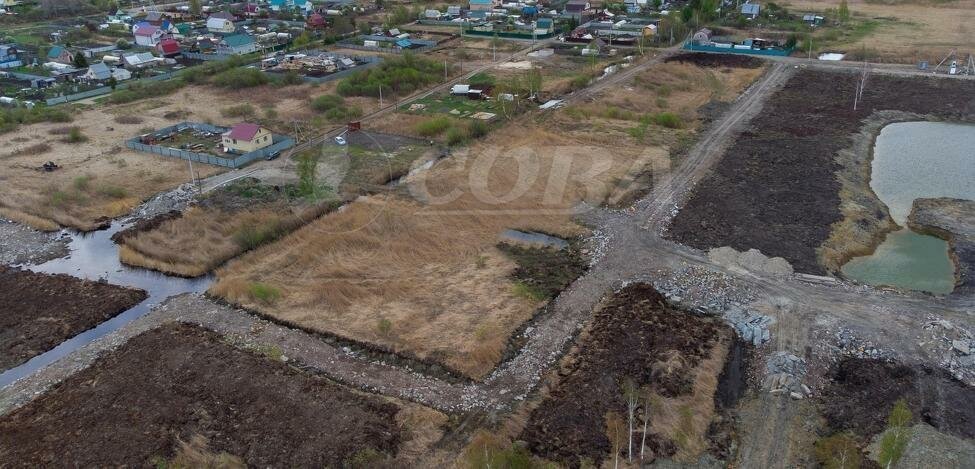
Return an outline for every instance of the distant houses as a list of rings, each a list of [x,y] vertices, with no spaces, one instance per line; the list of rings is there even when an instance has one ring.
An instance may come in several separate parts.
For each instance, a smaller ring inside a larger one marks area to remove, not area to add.
[[[469,7],[470,11],[488,11],[492,10],[495,6],[494,0],[469,0]]]

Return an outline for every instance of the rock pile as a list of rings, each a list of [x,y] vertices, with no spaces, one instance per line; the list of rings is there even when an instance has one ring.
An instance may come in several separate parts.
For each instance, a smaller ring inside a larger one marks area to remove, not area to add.
[[[753,345],[758,346],[770,340],[770,333],[768,327],[775,321],[771,318],[745,309],[737,305],[733,305],[724,311],[723,316],[728,323],[732,326],[740,337],[745,341],[751,342]]]
[[[807,371],[806,362],[802,359],[785,351],[779,351],[772,355],[766,362],[767,374],[762,383],[763,388],[775,395],[788,395],[794,399],[801,399],[811,396],[811,389],[801,382]]]
[[[929,355],[938,360],[940,365],[961,381],[975,385],[975,339],[969,330],[945,320],[931,317],[922,327],[921,331],[917,338],[919,347],[925,350]]]
[[[137,219],[148,219],[172,211],[183,211],[189,204],[195,200],[196,193],[196,189],[192,183],[185,183],[170,191],[159,194],[144,203],[131,212],[131,217]]]

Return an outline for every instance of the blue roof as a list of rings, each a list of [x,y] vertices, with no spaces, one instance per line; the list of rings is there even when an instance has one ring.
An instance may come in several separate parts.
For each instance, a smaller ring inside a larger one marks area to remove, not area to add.
[[[741,6],[741,10],[742,14],[756,15],[759,14],[760,8],[760,4],[747,3]]]
[[[402,39],[397,41],[396,40],[396,45],[401,48],[408,48],[412,46],[413,44],[410,40],[406,39]]]
[[[228,47],[237,47],[249,44],[254,43],[254,40],[251,36],[243,34],[238,34],[225,37],[223,40]]]
[[[473,5],[493,5],[493,0],[470,0],[470,4]]]
[[[544,28],[553,26],[553,20],[550,18],[541,18],[536,21],[536,26]]]
[[[270,0],[270,5],[275,6],[284,6],[285,4],[285,0]]]
[[[527,15],[534,15],[538,14],[538,10],[537,7],[531,6],[527,6],[523,8],[522,13],[522,14]]]
[[[60,56],[64,51],[64,48],[60,46],[53,46],[49,51],[47,55],[48,58],[56,58]]]

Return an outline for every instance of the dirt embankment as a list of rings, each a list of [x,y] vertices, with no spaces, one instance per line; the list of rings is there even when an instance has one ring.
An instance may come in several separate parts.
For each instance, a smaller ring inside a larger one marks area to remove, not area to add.
[[[693,460],[706,446],[703,439],[713,413],[715,390],[730,340],[730,331],[716,321],[677,311],[667,305],[664,298],[649,285],[629,286],[616,294],[596,313],[593,323],[581,339],[579,348],[567,357],[555,383],[541,393],[544,398],[533,411],[520,439],[527,441],[529,449],[537,456],[574,467],[588,460],[599,466],[600,461],[613,458],[613,447],[620,447],[620,457],[626,457],[627,404],[624,395],[625,380],[632,380],[638,395],[634,436],[635,446],[639,450],[644,418],[650,417],[647,436],[647,453],[652,458],[684,455]],[[614,432],[606,429],[620,419],[624,425],[622,446],[612,440]]]
[[[0,419],[0,452],[6,461],[27,467],[51,465],[79,467],[136,466],[157,465],[178,456],[179,442],[206,441],[207,450],[253,467],[390,467],[411,462],[394,459],[400,451],[438,431],[441,415],[408,403],[402,406],[382,398],[356,392],[284,365],[271,350],[258,350],[268,357],[229,346],[217,334],[187,325],[172,324],[143,334],[23,407]]]
[[[928,424],[942,432],[965,438],[975,438],[975,389],[955,379],[943,370],[924,367],[914,367],[877,360],[853,358],[846,358],[839,362],[821,396],[820,405],[829,427],[836,431],[849,430],[866,440],[884,430],[888,415],[897,399],[905,399],[915,419]]]
[[[147,297],[144,291],[84,280],[66,275],[49,275],[0,266],[0,370],[12,368],[54,347],[60,343],[113,317],[139,303]]]
[[[975,281],[972,277],[975,273],[975,201],[946,198],[936,198],[934,199],[919,199],[915,201],[908,219],[908,224],[914,231],[931,234],[947,240],[951,248],[951,254],[957,267],[955,293],[975,293]]]
[[[850,140],[863,128],[866,119],[882,111],[899,111],[950,120],[975,119],[975,83],[949,79],[872,76],[856,111],[851,106],[859,76],[855,74],[805,70],[793,76],[784,88],[770,98],[763,111],[737,139],[711,174],[699,184],[670,227],[670,236],[679,242],[703,249],[730,245],[738,250],[758,249],[767,255],[786,258],[799,272],[819,274],[837,270],[853,251],[873,249],[872,244],[889,228],[886,210],[869,189],[870,158]]]

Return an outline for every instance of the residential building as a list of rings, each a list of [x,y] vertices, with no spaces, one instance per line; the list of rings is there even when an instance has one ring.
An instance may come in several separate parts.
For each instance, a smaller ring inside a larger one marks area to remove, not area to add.
[[[489,11],[493,9],[495,5],[494,0],[470,0],[469,5],[469,11]]]
[[[145,47],[154,47],[167,35],[160,27],[144,22],[139,22],[133,28],[133,32],[136,44]]]
[[[811,13],[803,15],[802,21],[811,26],[818,26],[824,23],[825,17]]]
[[[236,25],[232,20],[222,17],[217,17],[216,15],[212,15],[207,19],[206,26],[208,31],[215,34],[233,34],[236,30]]]
[[[154,66],[163,60],[152,55],[151,53],[143,52],[144,53],[131,54],[123,56],[122,61],[125,67],[130,70],[149,68]]]
[[[569,0],[565,5],[564,10],[564,14],[579,20],[588,14],[591,9],[591,3],[587,0]]]
[[[741,14],[749,18],[754,19],[759,15],[760,11],[760,4],[747,2],[741,6]]]
[[[270,146],[273,142],[273,136],[269,130],[257,124],[247,123],[241,123],[236,125],[222,135],[222,141],[224,148],[230,151],[238,153],[249,153]]]
[[[171,58],[176,56],[181,53],[181,48],[179,42],[174,39],[166,39],[158,43],[156,47],[157,52],[163,57]]]
[[[90,65],[87,72],[82,77],[83,79],[95,81],[106,81],[113,77],[118,81],[122,81],[131,79],[131,72],[123,68],[114,67],[110,67],[103,62],[98,62]]]
[[[239,55],[248,54],[257,50],[257,45],[253,37],[245,34],[237,34],[235,35],[227,36],[221,40],[217,50],[221,53]]]
[[[4,45],[0,45],[0,68],[9,68],[18,67],[24,65],[19,52],[16,46],[12,44],[6,44]]]
[[[66,47],[55,45],[48,50],[47,59],[49,62],[53,62],[70,65],[74,63],[74,56]]]

